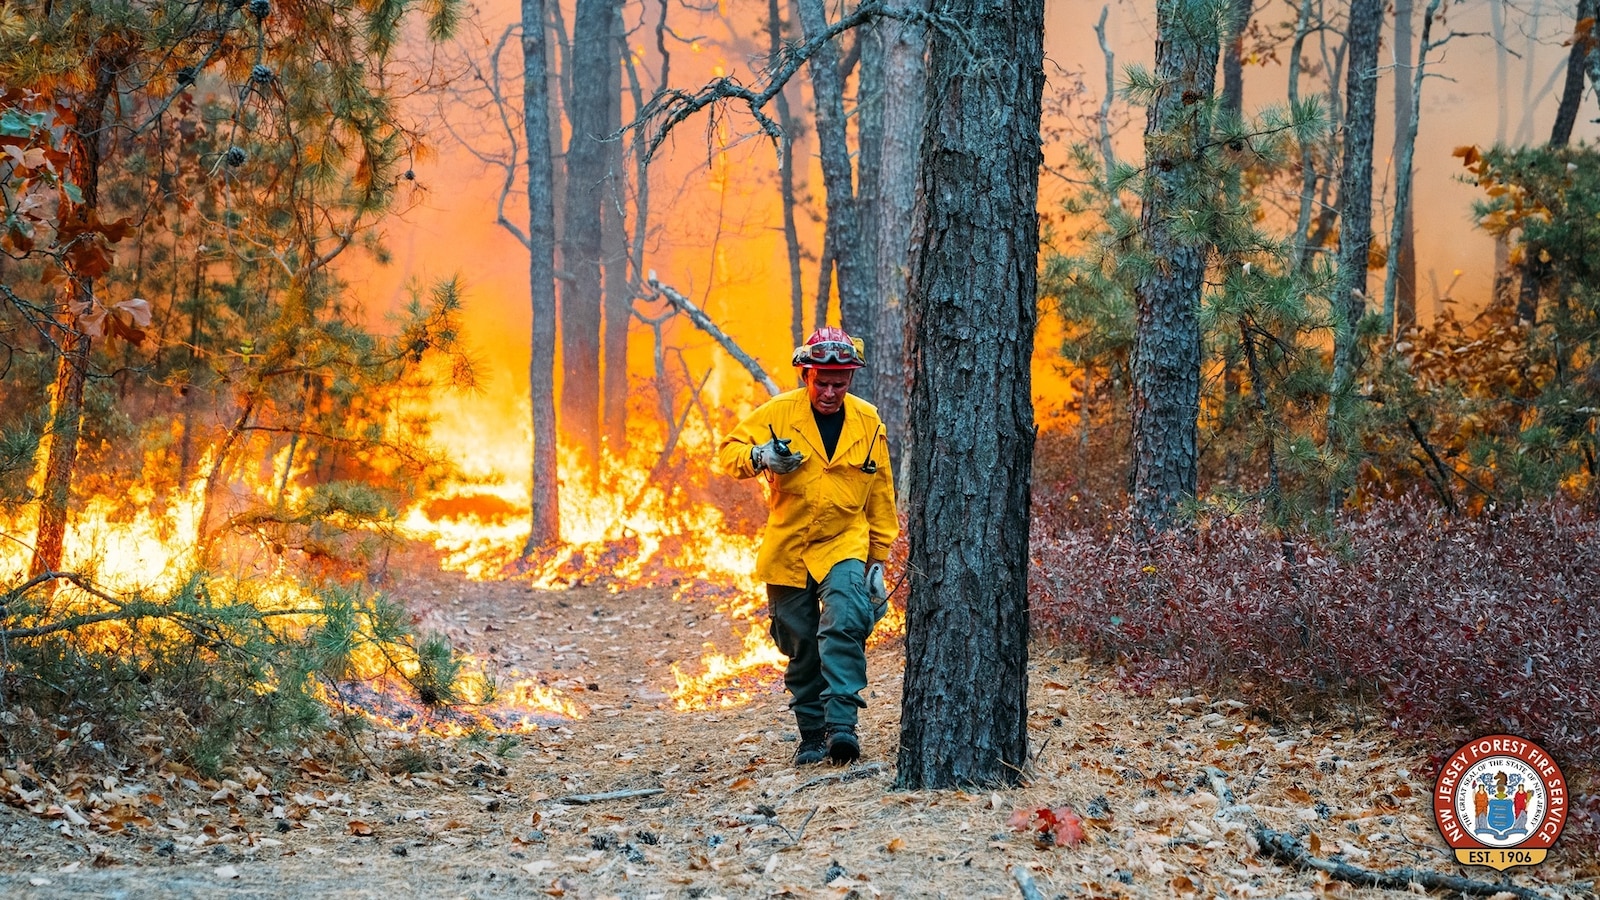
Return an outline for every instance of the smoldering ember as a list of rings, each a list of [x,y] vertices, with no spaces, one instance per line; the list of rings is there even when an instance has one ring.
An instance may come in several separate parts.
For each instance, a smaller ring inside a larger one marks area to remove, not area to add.
[[[1402,892],[1553,900],[1596,896],[1600,839],[1600,52],[1596,0],[1126,0],[717,0],[524,0],[519,4],[5,0],[0,12],[0,886],[5,897],[1372,897]]]

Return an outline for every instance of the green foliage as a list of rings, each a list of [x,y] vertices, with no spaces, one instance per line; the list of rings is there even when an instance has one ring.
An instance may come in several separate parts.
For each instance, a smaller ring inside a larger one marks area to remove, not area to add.
[[[60,716],[95,723],[102,741],[125,751],[145,730],[159,733],[164,745],[209,775],[221,769],[242,744],[276,745],[299,741],[330,727],[324,696],[345,680],[358,679],[405,684],[419,701],[434,704],[453,701],[461,666],[449,644],[439,636],[413,637],[398,606],[384,596],[337,586],[313,587],[231,580],[194,572],[166,593],[113,594],[79,578],[55,591],[38,578],[0,593],[0,645],[5,648],[0,674],[0,698],[9,710],[26,709],[48,721]],[[34,737],[17,728],[0,731],[0,755],[13,755]]]
[[[1594,287],[1600,236],[1600,154],[1590,147],[1540,147],[1514,149],[1464,147],[1456,152],[1486,197],[1474,206],[1479,226],[1510,243],[1513,288],[1521,296],[1498,298],[1472,319],[1463,321],[1450,309],[1431,327],[1407,332],[1376,369],[1373,405],[1363,434],[1370,463],[1366,479],[1369,492],[1392,496],[1421,481],[1447,508],[1474,510],[1493,504],[1518,503],[1562,492],[1595,495],[1597,481],[1596,423],[1600,420],[1600,292]]]
[[[1318,415],[1326,397],[1327,375],[1320,350],[1330,320],[1325,298],[1332,273],[1323,261],[1300,264],[1294,236],[1283,234],[1264,197],[1285,191],[1302,142],[1322,140],[1326,120],[1315,101],[1290,108],[1269,108],[1253,118],[1213,115],[1211,138],[1204,144],[1191,194],[1176,198],[1177,235],[1182,242],[1211,248],[1207,284],[1199,314],[1206,351],[1200,413],[1204,476],[1220,506],[1265,498],[1285,523],[1313,515],[1328,474],[1328,459],[1317,447]],[[1084,432],[1107,432],[1111,445],[1130,424],[1131,359],[1136,337],[1135,283],[1159,272],[1159,263],[1142,247],[1139,200],[1153,187],[1153,172],[1123,163],[1106,164],[1089,146],[1073,147],[1068,164],[1082,187],[1063,204],[1068,220],[1083,223],[1082,229],[1046,252],[1039,292],[1064,322],[1063,357],[1083,373],[1077,411],[1087,419]],[[1124,96],[1148,103],[1159,87],[1149,72],[1130,66]],[[1248,360],[1244,340],[1249,339],[1255,362]]]

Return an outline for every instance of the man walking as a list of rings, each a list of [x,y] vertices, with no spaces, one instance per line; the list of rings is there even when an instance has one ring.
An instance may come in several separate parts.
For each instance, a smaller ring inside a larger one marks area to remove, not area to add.
[[[753,412],[721,442],[718,461],[723,472],[740,479],[762,475],[768,482],[769,517],[757,562],[757,576],[767,584],[772,637],[788,661],[784,677],[801,737],[795,763],[852,762],[861,755],[856,726],[866,680],[865,641],[888,608],[883,564],[899,531],[885,429],[873,405],[848,393],[854,371],[864,365],[863,348],[841,329],[823,326],[795,351],[792,364],[802,369],[804,387],[776,396]]]

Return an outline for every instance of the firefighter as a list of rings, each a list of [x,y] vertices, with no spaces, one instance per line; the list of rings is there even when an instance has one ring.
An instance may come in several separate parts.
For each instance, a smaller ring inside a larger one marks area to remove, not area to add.
[[[899,530],[885,429],[874,406],[848,392],[855,370],[864,366],[863,345],[838,328],[822,327],[796,350],[791,363],[802,370],[803,387],[774,397],[751,413],[721,442],[719,468],[736,478],[764,477],[768,486],[769,515],[757,562],[757,575],[767,585],[772,639],[788,660],[784,677],[800,734],[795,764],[848,763],[859,758],[858,711],[866,705],[860,694],[867,684],[865,642],[887,610],[885,563]]]

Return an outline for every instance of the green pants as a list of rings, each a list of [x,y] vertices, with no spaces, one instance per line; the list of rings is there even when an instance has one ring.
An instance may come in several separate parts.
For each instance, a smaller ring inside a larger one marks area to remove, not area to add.
[[[779,650],[789,659],[784,678],[800,729],[821,729],[826,723],[856,725],[859,709],[866,705],[859,693],[867,686],[865,643],[876,624],[887,611],[887,603],[874,603],[867,591],[865,562],[849,559],[836,564],[820,583],[808,577],[806,587],[767,585],[772,636]]]

